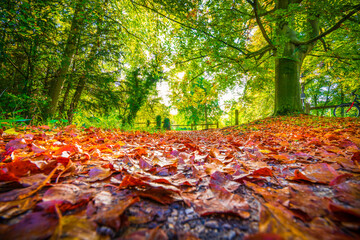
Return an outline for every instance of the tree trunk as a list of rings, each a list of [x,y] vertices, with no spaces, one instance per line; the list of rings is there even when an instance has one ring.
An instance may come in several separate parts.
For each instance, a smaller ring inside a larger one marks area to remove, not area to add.
[[[52,117],[55,113],[58,105],[60,95],[63,85],[74,55],[76,48],[76,42],[77,38],[80,33],[80,28],[82,27],[84,18],[85,16],[84,11],[85,5],[81,0],[77,1],[71,26],[70,32],[67,41],[61,63],[60,68],[57,70],[56,75],[53,79],[50,85],[49,94],[51,101],[50,105],[47,112],[48,117]]]
[[[295,60],[286,58],[277,58],[275,61],[275,115],[285,115],[289,113],[297,112],[301,112],[303,111],[301,103],[300,94],[301,89],[300,84],[300,75],[301,63]]]
[[[67,102],[70,91],[72,87],[72,82],[73,78],[71,77],[69,77],[71,78],[66,81],[67,83],[66,89],[61,103],[60,104],[59,108],[59,112],[62,113],[65,111],[65,106]],[[62,118],[65,116],[61,116]]]
[[[80,99],[82,93],[84,88],[85,88],[86,78],[83,76],[81,76],[79,80],[78,84],[69,109],[67,113],[68,117],[69,124],[70,122],[71,124],[73,119],[74,113],[74,112]]]
[[[101,15],[98,20],[97,31],[94,40],[90,53],[85,63],[85,68],[86,72],[85,76],[80,76],[80,77],[76,90],[74,94],[68,110],[67,113],[69,123],[72,123],[74,113],[80,100],[82,93],[85,88],[86,84],[88,78],[90,78],[90,73],[95,72],[94,69],[94,61],[96,57],[96,53],[97,53],[100,47],[100,38],[102,30],[102,26],[103,20]],[[105,1],[105,4],[107,4],[107,1]]]
[[[277,22],[276,30],[276,34],[281,40],[276,47],[275,54],[275,106],[274,115],[285,115],[303,111],[300,96],[301,89],[300,78],[301,66],[307,54],[312,50],[316,43],[316,41],[306,44],[300,45],[295,30],[291,28],[289,22],[284,19]],[[319,28],[317,16],[308,16],[308,26],[311,27],[309,37],[312,38],[319,35]],[[290,4],[294,1],[288,0],[278,0],[276,3],[276,8],[287,11]]]

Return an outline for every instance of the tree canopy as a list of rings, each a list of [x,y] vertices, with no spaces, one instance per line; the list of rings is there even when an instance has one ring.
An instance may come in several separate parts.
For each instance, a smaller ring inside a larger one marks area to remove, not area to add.
[[[187,123],[219,121],[232,109],[239,109],[242,122],[271,115],[284,115],[303,111],[303,103],[299,97],[303,91],[306,95],[306,102],[315,107],[342,103],[350,100],[348,93],[359,88],[360,2],[355,0],[229,0],[223,1],[201,0],[45,0],[8,1],[0,2],[0,108],[2,119],[17,117],[39,122],[49,119],[61,119],[71,122],[87,118],[97,118],[101,116],[114,116],[121,124],[132,124],[138,120],[154,120],[156,115],[169,116],[170,109],[178,109],[178,120]],[[159,100],[157,87],[162,82],[168,82],[170,102],[165,105]],[[228,103],[230,108],[222,107],[219,100],[236,88],[241,90],[240,96]],[[329,114],[326,109],[313,112],[319,115]]]

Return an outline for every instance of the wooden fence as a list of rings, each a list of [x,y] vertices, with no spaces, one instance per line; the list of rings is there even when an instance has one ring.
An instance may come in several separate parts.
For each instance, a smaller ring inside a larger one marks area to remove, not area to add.
[[[209,129],[209,126],[216,126],[216,129],[219,128],[219,124],[218,122],[216,123],[212,123],[196,124],[187,124],[189,125],[181,124],[177,124],[171,125],[171,128],[180,127],[186,127],[184,128],[190,127],[191,130],[197,130],[197,126],[203,126],[203,128],[201,129]],[[146,125],[149,123],[143,122],[135,123],[135,124],[140,125]],[[156,125],[156,122],[150,122],[150,125]],[[162,124],[164,123],[162,120]],[[204,127],[205,125],[205,128]]]
[[[310,114],[310,110],[317,110],[322,109],[335,108],[337,105],[320,106],[314,107],[310,107],[310,104],[309,103],[305,103],[305,112],[306,114]]]
[[[219,128],[219,124],[218,122],[216,123],[212,123],[198,124],[182,125],[171,125],[171,127],[190,127],[191,130],[197,130],[197,126],[205,126],[205,129],[209,129],[209,126],[216,126],[216,130],[217,129]],[[202,129],[204,129],[203,127]]]

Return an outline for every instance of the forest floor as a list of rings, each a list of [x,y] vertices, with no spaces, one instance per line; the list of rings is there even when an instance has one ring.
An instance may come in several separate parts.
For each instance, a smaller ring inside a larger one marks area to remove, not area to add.
[[[52,129],[46,126],[30,127],[16,132],[12,130],[0,131],[0,235],[2,239],[146,239],[343,239],[360,239],[360,119],[330,118],[301,115],[297,117],[285,117],[269,118],[244,125],[215,130],[179,132],[171,131],[165,133],[125,132],[89,128],[80,130],[74,126]]]

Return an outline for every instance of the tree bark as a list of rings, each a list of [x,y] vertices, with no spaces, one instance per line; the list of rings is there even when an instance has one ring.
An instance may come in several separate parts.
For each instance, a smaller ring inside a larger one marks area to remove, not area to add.
[[[285,115],[303,111],[300,96],[301,91],[300,78],[301,66],[307,54],[312,50],[316,43],[316,41],[306,44],[300,45],[296,43],[300,41],[296,37],[296,32],[290,28],[289,24],[285,19],[278,21],[276,29],[276,34],[286,41],[277,45],[275,52],[275,104],[274,115]],[[318,20],[312,16],[308,16],[308,24],[311,29],[309,37],[313,38],[319,35],[319,31]],[[278,0],[276,5],[277,9],[287,10],[292,0]]]
[[[102,26],[103,20],[101,15],[98,20],[97,30],[90,53],[85,63],[85,69],[86,73],[85,76],[81,76],[78,83],[76,90],[74,94],[69,108],[67,112],[68,122],[71,123],[73,119],[74,113],[80,100],[82,93],[85,88],[87,80],[90,76],[90,73],[94,72],[94,61],[96,57],[96,53],[97,53],[100,47],[100,38],[102,30]],[[105,1],[105,4],[107,4],[107,1]]]
[[[300,73],[301,63],[295,60],[286,58],[277,58],[275,61],[275,115],[285,115],[289,113],[298,112],[302,112],[302,108],[300,96]]]
[[[69,35],[66,44],[65,48],[60,67],[57,71],[56,74],[51,83],[49,91],[49,94],[51,101],[50,105],[47,112],[47,117],[52,117],[55,113],[58,105],[59,99],[65,78],[69,70],[69,66],[71,65],[76,48],[76,41],[81,29],[85,15],[84,11],[85,5],[81,0],[78,0],[76,5]]]
[[[70,122],[71,124],[73,119],[74,113],[74,112],[80,99],[82,93],[85,87],[86,80],[85,76],[81,76],[78,83],[76,90],[71,102],[70,107],[67,113],[68,117],[69,124]]]

